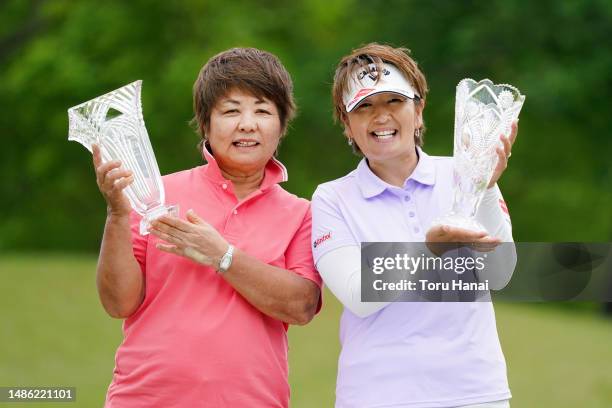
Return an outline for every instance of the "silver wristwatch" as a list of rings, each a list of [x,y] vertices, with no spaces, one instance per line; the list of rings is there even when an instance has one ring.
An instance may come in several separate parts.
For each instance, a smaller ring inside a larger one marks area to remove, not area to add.
[[[230,267],[232,263],[233,258],[234,246],[230,244],[225,254],[221,257],[217,271],[218,273],[222,274],[226,272]]]

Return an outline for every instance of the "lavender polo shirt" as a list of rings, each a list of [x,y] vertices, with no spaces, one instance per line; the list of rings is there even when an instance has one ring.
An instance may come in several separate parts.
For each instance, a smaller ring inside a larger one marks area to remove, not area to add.
[[[340,339],[342,347],[339,359],[336,393],[336,407],[402,407],[419,408],[452,407],[507,399],[511,397],[507,381],[506,367],[497,333],[493,305],[489,302],[443,303],[399,303],[392,303],[366,318],[360,318],[345,308],[340,321]],[[320,185],[315,192],[312,201],[313,229],[313,251],[315,262],[328,252],[337,248],[372,241],[423,242],[428,228],[434,218],[449,211],[452,204],[452,158],[429,156],[419,149],[419,163],[402,188],[390,185],[378,178],[363,159],[355,170],[342,178]]]

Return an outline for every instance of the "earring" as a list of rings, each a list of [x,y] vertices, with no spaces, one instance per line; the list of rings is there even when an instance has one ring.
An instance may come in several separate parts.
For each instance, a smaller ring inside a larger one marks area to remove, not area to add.
[[[420,128],[416,128],[414,134],[415,138],[419,139],[421,136],[421,130]]]
[[[352,138],[348,138],[348,141],[347,142],[349,146],[352,146],[353,144],[353,140]]]

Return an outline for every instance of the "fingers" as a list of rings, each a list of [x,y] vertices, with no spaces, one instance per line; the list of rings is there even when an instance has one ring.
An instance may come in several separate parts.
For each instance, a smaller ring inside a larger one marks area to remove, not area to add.
[[[477,242],[486,246],[493,242],[492,238],[488,236],[487,231],[473,231],[461,228],[444,225],[435,225],[427,233],[426,241],[430,243],[443,243],[446,245],[451,245],[447,248],[450,248],[457,244],[468,244]]]
[[[96,171],[102,176],[104,176],[110,171],[116,168],[122,167],[121,166],[121,162],[117,160],[115,160],[104,163],[97,167]]]
[[[110,161],[103,164],[100,147],[96,144],[92,144],[92,155],[93,161],[96,171],[97,176],[103,175],[114,168],[121,166],[121,162],[117,160]]]
[[[107,213],[122,216],[128,215],[131,210],[131,206],[127,198],[123,193],[124,189],[134,182],[135,178],[131,170],[123,168],[121,161],[113,160],[106,163],[102,162],[102,158],[100,146],[96,144],[92,144],[92,152],[93,162],[95,169],[97,185],[107,204]]]
[[[514,144],[515,141],[518,133],[518,119],[512,123],[511,128],[511,133],[509,137],[511,144]]]
[[[156,219],[151,222],[151,231],[155,231],[176,237],[182,232],[173,226],[163,221],[165,217],[163,216]]]
[[[505,134],[500,135],[500,141],[501,139],[503,143],[505,139],[509,141],[510,147],[513,145],[516,139],[518,132],[518,118],[516,121],[512,122],[511,126],[511,130],[509,135],[503,135]]]
[[[124,177],[128,177],[132,176],[132,173],[129,169],[114,168],[106,173],[105,173],[103,182],[110,185],[114,184],[117,180]]]
[[[512,145],[513,145],[516,139],[518,132],[518,120],[512,123],[510,135],[506,136],[507,135],[500,135],[500,140],[502,143],[501,149],[497,147],[498,156],[502,151],[505,156],[505,162],[510,157]]]
[[[496,150],[498,157],[498,162],[495,170],[498,171],[502,171],[506,169],[508,164],[509,151],[507,152],[506,153],[505,148],[498,147]]]
[[[189,245],[189,242],[183,239],[183,235],[184,233],[157,220],[152,222],[152,227],[148,230],[153,234],[162,240],[167,242],[169,244],[157,243],[156,248],[166,252],[189,258],[199,263],[207,265],[210,264],[210,259],[201,252]]]
[[[92,144],[92,155],[95,168],[97,181],[100,186],[104,184],[110,185],[114,184],[117,180],[123,177],[128,177],[132,175],[131,171],[127,169],[116,170],[122,166],[121,160],[114,160],[104,163],[102,161],[101,152],[100,147],[96,144]]]
[[[431,228],[427,235],[427,241],[428,248],[438,256],[450,250],[466,246],[478,252],[492,252],[501,243],[501,239],[488,235],[487,231],[473,231],[461,228],[444,225],[436,225]]]
[[[491,252],[501,243],[500,239],[495,237],[487,236],[469,245],[474,249],[479,252]]]
[[[101,155],[99,146],[96,144],[92,144],[92,154],[94,167],[97,169],[102,163]]]
[[[160,243],[156,243],[156,248],[164,252],[166,252],[178,255],[182,255],[181,251],[180,251],[176,245],[171,245]]]
[[[187,219],[191,222],[195,224],[205,224],[206,222],[198,215],[197,215],[193,209],[189,209],[186,214]]]
[[[501,242],[499,238],[490,236],[486,231],[475,232],[457,228],[453,228],[450,233],[453,237],[448,241],[457,243],[463,246],[467,246],[479,252],[489,252],[494,250],[499,244]]]
[[[486,236],[481,238],[476,242],[483,243],[500,243],[501,241],[501,239],[497,237],[489,236],[491,235],[486,235]]]
[[[120,167],[121,166],[121,162],[117,161],[110,161],[102,164],[97,167],[96,168],[96,177],[99,185],[105,184],[104,183],[108,173],[112,170]]]
[[[130,175],[123,178],[118,181],[114,182],[114,188],[120,191],[124,189],[128,186],[134,181],[134,175]]]
[[[507,139],[501,135],[500,139],[503,143],[505,147],[497,147],[496,151],[498,158],[497,163],[494,170],[491,178],[487,187],[488,188],[493,187],[507,167],[508,165],[508,159],[511,152],[506,152],[506,145]]]
[[[105,174],[104,178],[101,182],[101,190],[108,194],[118,193],[134,181],[134,177],[131,171],[122,169],[113,169]]]
[[[175,228],[184,232],[191,233],[195,231],[193,224],[202,225],[207,225],[206,221],[204,221],[201,217],[197,215],[193,209],[189,209],[186,214],[187,221],[183,220],[179,218],[168,215],[161,216],[156,220],[171,227]]]
[[[476,245],[486,247],[490,247],[490,246],[494,247],[498,245],[502,241],[498,238],[487,235],[487,236],[481,238],[474,241],[473,240],[474,245]]]
[[[108,163],[101,165],[98,169],[102,168],[103,171],[97,171],[96,177],[99,189],[104,197],[111,212],[117,214],[127,214],[131,209],[126,197],[124,196],[122,191],[127,187],[134,182],[134,177],[131,171],[124,169],[116,168],[120,165],[119,161],[114,163]]]
[[[461,228],[446,226],[447,230],[446,237],[448,242],[461,242],[465,243],[478,241],[483,239],[489,234],[485,231],[473,231]]]
[[[511,151],[512,144],[510,138],[502,135],[501,137],[500,135],[500,139],[502,143],[503,151],[504,152],[506,157],[508,157]]]
[[[150,229],[149,227],[149,232],[156,236],[162,240],[175,245],[184,245],[184,241],[181,238],[176,229],[173,229],[153,221]]]
[[[158,222],[160,226],[164,225],[167,227],[178,230],[182,232],[189,233],[193,232],[193,228],[192,224],[179,218],[173,216],[167,215],[163,215],[155,220],[153,223],[157,227]]]
[[[150,232],[167,242],[176,244],[180,246],[190,245],[201,232],[197,230],[195,226],[190,221],[186,221],[176,217],[168,215],[164,215],[152,221],[151,225]],[[197,222],[200,225],[206,223],[201,219],[191,209],[187,214],[187,218]]]
[[[451,227],[447,225],[433,225],[427,234],[432,240],[433,241],[440,241],[442,237],[443,238],[448,234]]]
[[[432,240],[436,242],[471,242],[487,236],[487,231],[473,231],[447,225],[437,225],[432,227],[428,234],[431,235]]]
[[[499,243],[492,243],[490,244],[474,244],[470,246],[472,249],[478,252],[490,252],[494,251],[498,244]]]
[[[512,144],[510,138],[503,135],[500,135],[501,146],[497,146],[496,150],[499,159],[498,161],[498,165],[501,163],[507,164],[507,162],[511,152]]]

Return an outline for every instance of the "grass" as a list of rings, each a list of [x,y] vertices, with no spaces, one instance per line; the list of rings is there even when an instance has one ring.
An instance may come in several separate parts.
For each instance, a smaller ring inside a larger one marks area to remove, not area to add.
[[[0,332],[0,386],[77,386],[77,403],[53,403],[53,407],[101,407],[112,373],[115,351],[121,340],[121,322],[108,317],[99,305],[94,280],[95,258],[84,256],[31,254],[15,256],[3,256],[0,260],[0,304],[2,328]],[[612,408],[612,322],[590,312],[579,312],[539,305],[497,304],[496,308],[499,333],[508,364],[513,408],[560,408],[567,407]],[[326,293],[324,309],[309,326],[290,328],[290,377],[293,407],[333,407],[337,357],[339,351],[338,322],[341,307],[331,294]],[[1,407],[26,405],[0,403]]]

